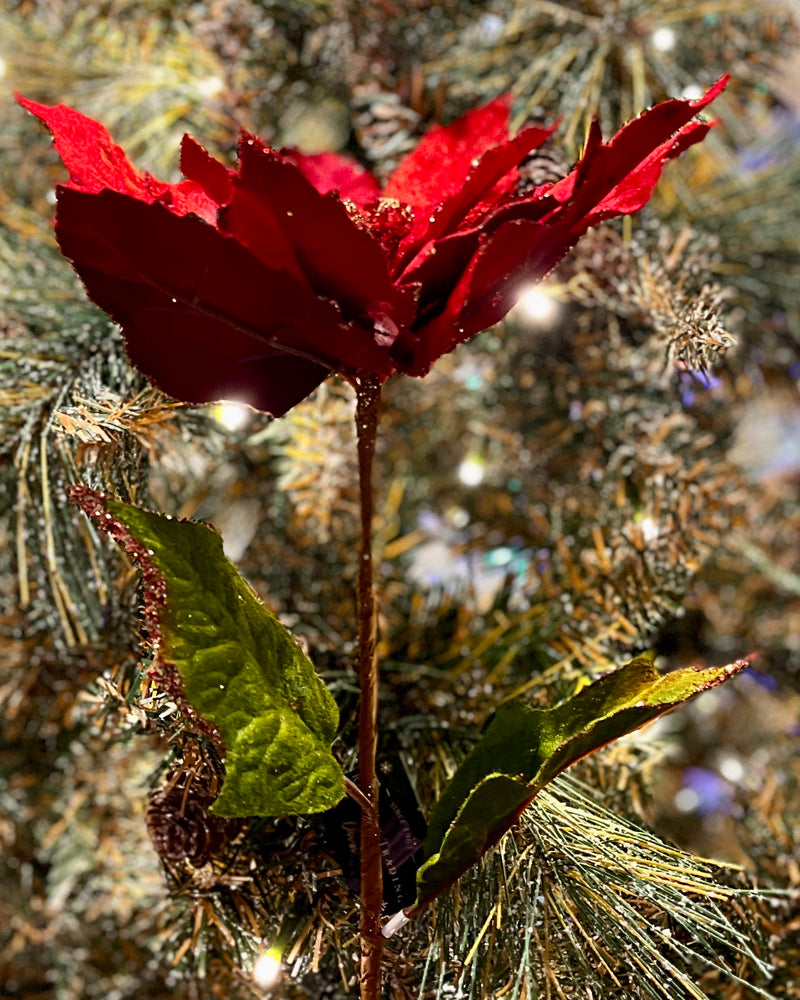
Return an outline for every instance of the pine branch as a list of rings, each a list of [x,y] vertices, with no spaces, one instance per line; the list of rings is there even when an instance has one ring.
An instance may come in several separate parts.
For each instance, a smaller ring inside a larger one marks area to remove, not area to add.
[[[592,793],[571,777],[560,777],[527,812],[520,828],[508,836],[463,894],[492,903],[477,908],[441,901],[437,918],[437,937],[428,960],[426,982],[431,996],[446,997],[454,980],[466,999],[498,994],[515,999],[543,988],[553,997],[622,996],[676,1000],[704,997],[684,968],[708,968],[747,989],[749,996],[772,997],[768,984],[771,969],[753,949],[749,931],[740,925],[736,900],[749,898],[753,891],[728,885],[733,869],[703,861],[671,846],[602,807]]]
[[[508,0],[477,17],[464,17],[441,51],[427,61],[424,67],[432,82],[446,79],[457,98],[470,102],[477,93],[511,91],[519,100],[519,120],[542,107],[563,117],[563,141],[568,149],[576,151],[592,118],[598,116],[605,130],[615,128],[650,104],[712,80],[731,68],[730,52],[734,48],[738,57],[734,94],[723,102],[722,116],[734,120],[744,102],[753,101],[763,84],[764,46],[785,45],[788,52],[795,40],[792,18],[780,4],[754,7],[739,0],[728,0],[711,8],[669,0],[657,3],[644,2],[603,4],[581,2],[553,3],[548,0]]]

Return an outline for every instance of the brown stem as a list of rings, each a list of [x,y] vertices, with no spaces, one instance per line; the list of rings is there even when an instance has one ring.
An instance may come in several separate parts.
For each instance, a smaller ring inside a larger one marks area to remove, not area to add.
[[[358,665],[360,692],[359,727],[358,732],[359,786],[366,800],[361,816],[360,901],[360,926],[361,948],[360,971],[361,1000],[379,1000],[381,988],[381,960],[383,939],[381,934],[382,884],[382,863],[378,809],[378,780],[376,771],[378,695],[378,676],[376,652],[376,614],[371,543],[373,510],[372,471],[377,433],[381,383],[377,377],[369,375],[355,379],[361,522],[361,541],[358,583],[358,620],[359,624]]]
[[[371,809],[371,803],[361,791],[357,784],[350,779],[346,774],[344,780],[346,794],[363,810],[367,810]]]

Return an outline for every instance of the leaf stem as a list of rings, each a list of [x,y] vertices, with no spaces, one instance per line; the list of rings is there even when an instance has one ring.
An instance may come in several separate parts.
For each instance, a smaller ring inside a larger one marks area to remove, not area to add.
[[[361,947],[360,972],[361,1000],[379,1000],[381,985],[381,961],[383,938],[381,933],[382,885],[382,863],[378,809],[379,784],[376,769],[378,725],[378,675],[376,649],[377,626],[372,555],[372,531],[373,509],[372,472],[377,433],[381,386],[381,380],[372,374],[355,378],[357,435],[361,523],[361,541],[358,580],[358,668],[360,691],[359,725],[358,730],[359,786],[366,802],[362,805],[360,840],[360,927]]]
[[[361,791],[357,784],[350,779],[346,774],[344,778],[345,789],[348,796],[355,801],[362,810],[371,808],[371,803]]]

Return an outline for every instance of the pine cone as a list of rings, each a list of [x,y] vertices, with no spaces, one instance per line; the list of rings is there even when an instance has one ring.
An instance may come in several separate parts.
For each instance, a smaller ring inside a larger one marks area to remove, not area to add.
[[[569,164],[563,151],[548,141],[524,158],[518,166],[519,177],[516,194],[520,197],[527,196],[539,187],[545,184],[553,184],[565,177],[569,172]]]
[[[558,267],[555,273],[556,280],[563,282],[569,289],[571,297],[587,308],[606,308],[623,317],[631,308],[629,300],[634,277],[631,251],[618,231],[610,225],[599,225],[589,231],[582,237],[573,251]]]
[[[242,825],[242,820],[217,817],[208,811],[216,796],[216,791],[212,791],[201,775],[194,768],[171,773],[165,786],[151,793],[145,817],[147,829],[156,852],[163,861],[179,866],[186,860],[195,868],[202,867],[236,837]]]

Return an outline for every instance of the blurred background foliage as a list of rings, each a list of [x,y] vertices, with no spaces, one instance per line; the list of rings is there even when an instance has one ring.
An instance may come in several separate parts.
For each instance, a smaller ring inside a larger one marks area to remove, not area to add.
[[[218,826],[207,811],[222,765],[148,676],[138,644],[136,573],[65,504],[65,486],[80,481],[170,513],[211,520],[260,596],[301,636],[341,704],[341,758],[350,759],[355,701],[353,588],[357,522],[351,392],[334,378],[280,422],[231,405],[187,410],[154,391],[127,364],[117,330],[86,299],[52,239],[53,188],[63,173],[45,131],[13,102],[12,93],[72,106],[104,122],[138,166],[175,180],[179,137],[188,130],[217,156],[231,159],[240,127],[305,151],[346,150],[383,177],[427,128],[510,89],[516,122],[562,120],[552,143],[521,167],[527,184],[567,172],[593,115],[607,132],[665,96],[694,96],[725,72],[732,73],[711,138],[668,170],[653,202],[639,218],[599,228],[499,326],[443,359],[425,380],[390,380],[381,427],[378,544],[386,754],[399,755],[426,809],[494,704],[513,691],[548,702],[651,645],[667,667],[761,653],[755,670],[560,778],[509,838],[432,913],[389,943],[387,997],[800,997],[798,738],[800,649],[800,338],[796,293],[800,223],[796,26],[783,3],[548,0],[222,1],[7,2],[0,13],[0,519],[1,664],[0,839],[5,857],[0,899],[0,995],[19,997],[260,997],[257,956],[274,946],[284,959],[273,997],[353,996],[355,908],[318,820]],[[784,894],[747,895],[753,884]]]

